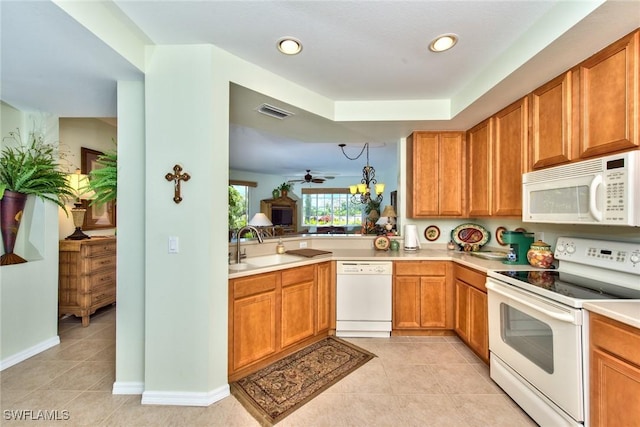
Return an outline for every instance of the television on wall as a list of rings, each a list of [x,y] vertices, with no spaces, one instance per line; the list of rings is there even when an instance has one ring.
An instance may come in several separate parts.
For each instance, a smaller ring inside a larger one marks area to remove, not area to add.
[[[293,209],[288,207],[279,207],[273,206],[271,214],[271,220],[274,225],[293,225]]]

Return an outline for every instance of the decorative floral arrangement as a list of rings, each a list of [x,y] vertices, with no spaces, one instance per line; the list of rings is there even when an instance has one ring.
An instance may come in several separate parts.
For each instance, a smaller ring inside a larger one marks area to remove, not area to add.
[[[23,142],[19,128],[14,132],[10,132],[8,137],[3,138],[3,140],[12,140],[12,146],[5,147],[0,154],[0,199],[6,190],[27,195],[34,195],[44,200],[52,201],[62,208],[67,212],[65,201],[74,197],[73,189],[69,185],[65,174],[58,163],[57,150],[55,146],[44,141],[43,137],[32,132],[29,135],[27,142]]]

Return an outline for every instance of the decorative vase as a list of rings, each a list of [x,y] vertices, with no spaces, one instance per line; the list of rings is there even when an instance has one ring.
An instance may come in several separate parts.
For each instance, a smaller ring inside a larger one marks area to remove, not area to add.
[[[288,193],[288,190],[281,190],[281,197],[287,197]]]
[[[279,198],[280,196],[280,191],[278,189],[274,189],[272,192],[272,198],[275,199]]]
[[[17,235],[22,217],[27,198],[26,194],[5,190],[4,194],[0,202],[0,227],[3,243],[4,253],[0,258],[0,265],[9,265],[27,262],[25,259],[13,253]]]
[[[527,259],[530,265],[534,267],[545,268],[549,268],[554,260],[553,253],[550,248],[550,245],[542,241],[537,241],[532,243],[527,253]]]

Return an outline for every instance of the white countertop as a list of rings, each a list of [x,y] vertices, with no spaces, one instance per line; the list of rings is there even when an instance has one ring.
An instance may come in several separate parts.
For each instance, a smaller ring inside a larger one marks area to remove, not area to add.
[[[229,279],[239,278],[256,274],[276,271],[281,269],[309,265],[330,260],[341,261],[402,261],[417,260],[436,261],[440,260],[458,263],[485,273],[491,270],[532,270],[537,269],[528,264],[522,265],[505,264],[500,261],[483,259],[464,252],[444,249],[422,249],[415,251],[406,251],[402,249],[398,251],[377,251],[373,249],[332,249],[330,254],[321,255],[309,258],[301,257],[289,257],[290,262],[265,267],[249,268],[242,270],[229,270]],[[584,308],[591,311],[611,318],[640,329],[640,300],[616,300],[614,301],[592,302],[584,303]],[[252,258],[247,258],[244,262],[250,263]]]
[[[439,260],[452,261],[475,269],[485,273],[490,270],[527,270],[536,269],[528,264],[522,265],[504,264],[500,261],[483,259],[464,252],[441,249],[422,249],[415,251],[406,251],[402,249],[398,251],[377,251],[373,249],[333,249],[331,254],[321,255],[309,258],[301,257],[294,258],[291,262],[268,266],[269,267],[249,268],[240,271],[229,269],[229,278],[232,279],[260,273],[275,271],[284,268],[291,268],[330,260],[343,261],[347,260],[356,261],[401,261],[420,260],[435,261]],[[251,264],[251,258],[247,258],[242,261]]]
[[[582,304],[584,308],[592,312],[611,318],[620,322],[640,329],[640,300],[614,300],[612,301],[590,302]]]

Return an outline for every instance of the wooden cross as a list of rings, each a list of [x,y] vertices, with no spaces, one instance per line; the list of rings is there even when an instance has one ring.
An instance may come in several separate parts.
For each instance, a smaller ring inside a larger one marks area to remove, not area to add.
[[[181,196],[181,185],[180,181],[187,181],[192,177],[187,173],[182,173],[182,167],[176,164],[173,168],[174,172],[173,174],[169,173],[166,174],[165,177],[167,181],[174,181],[174,195],[173,199],[176,204],[181,202],[183,200]]]

